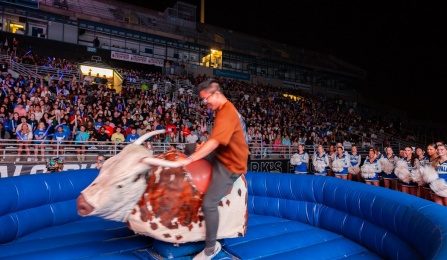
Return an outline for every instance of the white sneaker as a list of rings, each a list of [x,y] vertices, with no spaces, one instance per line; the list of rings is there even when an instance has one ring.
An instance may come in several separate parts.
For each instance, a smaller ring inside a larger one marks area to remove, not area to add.
[[[36,161],[37,163],[38,159],[37,156],[36,158],[35,156],[34,161]]]
[[[95,146],[91,146],[90,149],[97,149],[97,147]]]
[[[16,160],[16,162],[20,161],[20,158],[16,158],[15,162]]]
[[[43,158],[42,156],[41,161],[44,162],[46,161],[44,156]]]
[[[32,158],[30,156],[28,159],[27,157],[27,161],[32,161]]]
[[[214,253],[213,254],[208,256],[208,255],[205,254],[205,249],[203,250],[192,259],[195,260],[209,260],[216,256],[221,250],[221,244],[217,241],[216,241]]]

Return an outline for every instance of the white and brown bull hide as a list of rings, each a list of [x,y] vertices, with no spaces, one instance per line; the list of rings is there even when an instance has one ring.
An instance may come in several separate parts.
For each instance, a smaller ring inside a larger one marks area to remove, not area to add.
[[[197,171],[195,165],[190,164],[185,169],[181,168],[170,168],[158,167],[158,169],[153,169],[154,174],[150,176],[146,190],[132,213],[129,217],[127,222],[130,229],[139,234],[154,237],[163,241],[175,243],[182,243],[194,241],[200,241],[205,239],[205,225],[202,211],[200,207],[204,193],[198,189],[194,182],[197,177],[194,171]],[[217,238],[226,238],[243,236],[246,232],[247,210],[247,189],[245,177],[242,175],[236,181],[232,187],[221,201],[218,207],[220,222]],[[167,160],[174,160],[178,156],[176,152],[167,152],[158,157]],[[211,171],[211,165],[206,160],[198,161],[202,165],[198,166],[206,171]]]
[[[84,216],[93,215],[112,220],[126,222],[128,227],[136,233],[152,237],[165,242],[178,243],[201,241],[205,239],[205,221],[201,209],[201,205],[204,194],[211,176],[211,164],[205,160],[198,160],[185,167],[179,167],[175,160],[186,155],[178,152],[167,152],[155,158],[150,157],[146,148],[136,142],[126,146],[118,155],[107,160],[98,176],[81,194],[78,199],[78,213]],[[244,236],[246,232],[247,220],[247,184],[245,178],[242,174],[221,201],[218,207],[220,222],[217,238],[227,238]]]

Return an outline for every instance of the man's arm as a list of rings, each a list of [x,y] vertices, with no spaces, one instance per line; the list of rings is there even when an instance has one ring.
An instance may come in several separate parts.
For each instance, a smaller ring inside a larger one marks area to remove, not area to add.
[[[187,158],[178,160],[178,162],[182,164],[183,165],[187,165],[192,162],[203,158],[209,154],[213,151],[219,146],[219,142],[215,139],[211,139],[206,142],[201,144],[197,145],[196,151]]]

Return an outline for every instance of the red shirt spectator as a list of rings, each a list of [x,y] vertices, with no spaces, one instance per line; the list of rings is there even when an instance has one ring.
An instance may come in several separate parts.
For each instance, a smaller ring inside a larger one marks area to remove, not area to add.
[[[86,117],[84,117],[80,110],[77,110],[74,114],[70,116],[70,124],[74,125],[75,124],[76,124],[75,118],[76,118],[82,122],[80,123],[85,123],[86,121]]]
[[[130,134],[132,129],[136,127],[134,125],[132,126],[126,127],[126,128],[123,133],[125,136],[129,135]]]
[[[175,134],[177,134],[177,130],[176,126],[172,123],[172,120],[170,120],[168,124],[167,124],[165,128],[166,130],[166,134],[168,134],[172,132]]]
[[[125,127],[127,128],[123,131],[122,132],[127,138],[127,135],[131,134],[131,130],[135,128],[135,129],[139,130],[138,129],[135,125],[134,123],[130,123],[128,127]]]
[[[106,120],[105,124],[103,126],[105,129],[105,133],[111,137],[114,132],[114,126],[113,128],[110,124],[110,120]]]
[[[182,126],[181,131],[183,132],[185,137],[187,137],[190,133],[191,135],[191,132],[189,128],[187,126],[183,125]]]

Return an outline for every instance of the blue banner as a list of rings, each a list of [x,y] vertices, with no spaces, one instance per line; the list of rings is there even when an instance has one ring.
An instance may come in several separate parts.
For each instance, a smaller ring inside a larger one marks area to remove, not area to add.
[[[218,69],[213,69],[213,75],[228,78],[232,78],[240,80],[250,81],[250,74],[233,71],[222,70]]]

